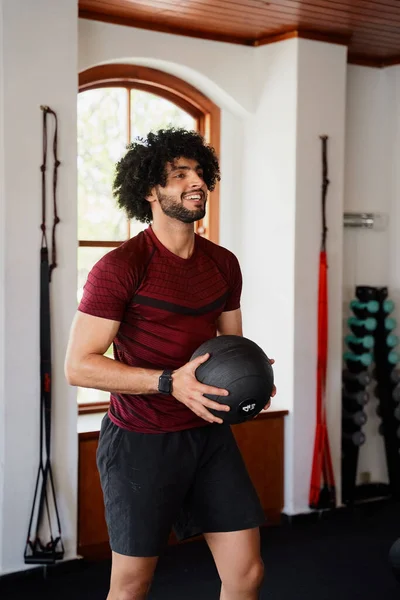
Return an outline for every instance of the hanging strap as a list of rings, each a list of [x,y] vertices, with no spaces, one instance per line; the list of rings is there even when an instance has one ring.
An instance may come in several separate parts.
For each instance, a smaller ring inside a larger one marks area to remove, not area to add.
[[[61,524],[57,505],[53,478],[50,460],[51,442],[52,388],[51,341],[50,294],[50,284],[52,272],[57,265],[56,258],[56,227],[60,220],[57,213],[57,171],[60,164],[57,155],[58,131],[57,114],[47,106],[40,106],[43,113],[43,159],[41,167],[42,177],[42,219],[41,228],[42,234],[40,256],[40,374],[41,381],[40,400],[40,434],[39,465],[24,557],[26,563],[33,564],[51,564],[64,557],[64,549],[61,537]],[[46,182],[48,133],[47,126],[47,117],[50,113],[54,118],[53,157],[54,161],[52,183],[53,209],[52,245],[51,251],[52,261],[49,265],[49,251],[47,242],[46,219]],[[50,535],[49,541],[44,544],[40,538],[40,529],[43,523],[44,516],[46,516]],[[58,528],[58,535],[54,538],[52,531],[51,505],[54,509]],[[31,539],[31,530],[36,511],[36,524],[34,537]]]
[[[327,136],[321,136],[322,146],[322,234],[320,254],[319,275],[318,310],[318,348],[317,369],[316,430],[309,498],[309,507],[314,508],[321,508],[334,507],[336,502],[335,493],[335,485],[326,419],[326,387],[328,340],[328,296],[326,240],[327,236],[326,215],[326,204],[327,190],[329,185],[327,159]]]
[[[55,123],[52,150],[53,148],[53,170],[52,185],[53,207],[52,245],[51,252],[51,263],[49,267],[49,281],[51,281],[52,271],[57,267],[56,254],[56,226],[60,221],[57,210],[57,183],[58,169],[61,163],[58,159],[57,151],[58,143],[58,121],[56,113],[49,106],[40,106],[43,113],[43,159],[41,167],[42,177],[42,222],[41,226],[42,234],[42,249],[48,249],[46,226],[46,184],[47,152],[48,136],[47,127],[47,117],[50,113],[54,118]]]
[[[322,231],[321,248],[321,252],[326,252],[326,241],[328,229],[326,223],[326,204],[327,192],[330,182],[328,178],[327,146],[328,136],[324,135],[325,136],[320,136],[322,143],[322,212],[321,210],[322,218]]]

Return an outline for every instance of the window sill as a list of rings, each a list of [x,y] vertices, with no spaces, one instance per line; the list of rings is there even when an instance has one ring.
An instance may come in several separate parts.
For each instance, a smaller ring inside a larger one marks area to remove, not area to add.
[[[93,403],[95,402],[91,403],[86,403],[78,404],[78,415],[84,415],[97,413],[101,412],[103,413],[107,411],[109,406],[109,402],[101,402]]]

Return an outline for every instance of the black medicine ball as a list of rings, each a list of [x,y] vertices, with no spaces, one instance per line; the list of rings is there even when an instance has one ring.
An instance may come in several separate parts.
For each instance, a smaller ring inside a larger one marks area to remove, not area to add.
[[[232,409],[228,412],[218,411],[207,408],[210,412],[231,424],[241,423],[254,417],[265,407],[269,400],[273,389],[274,379],[272,367],[266,354],[256,343],[244,337],[232,335],[223,335],[211,339],[202,344],[191,357],[192,360],[209,352],[210,358],[196,369],[196,378],[202,383],[230,391],[228,396],[222,396],[204,395],[208,398],[221,404],[229,405]]]

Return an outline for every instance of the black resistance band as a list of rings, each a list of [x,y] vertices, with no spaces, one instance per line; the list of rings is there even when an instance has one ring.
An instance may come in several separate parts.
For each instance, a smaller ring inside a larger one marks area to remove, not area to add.
[[[61,527],[50,460],[51,437],[52,379],[51,350],[50,305],[50,283],[53,270],[57,267],[55,235],[56,227],[59,222],[57,211],[57,171],[60,164],[57,156],[58,124],[56,113],[47,106],[40,106],[43,113],[43,162],[41,166],[42,178],[42,229],[40,276],[40,366],[41,386],[40,409],[40,444],[39,465],[24,557],[25,563],[30,564],[52,564],[57,560],[61,560],[64,556],[64,548],[61,536]],[[47,118],[50,114],[54,119],[53,156],[54,161],[52,182],[53,210],[54,214],[52,232],[51,264],[49,264],[49,251],[47,243],[46,224],[46,180],[48,135],[47,126]],[[51,511],[52,507],[55,514],[58,531],[57,535],[53,537]],[[49,540],[44,543],[39,534],[44,528],[48,529]],[[36,513],[36,526],[32,535],[32,526]]]

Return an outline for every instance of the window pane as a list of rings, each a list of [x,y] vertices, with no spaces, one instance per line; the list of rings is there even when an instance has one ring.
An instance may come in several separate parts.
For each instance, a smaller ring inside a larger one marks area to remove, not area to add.
[[[110,248],[100,247],[78,247],[78,282],[77,299],[79,304],[82,297],[84,284],[86,283],[87,277],[89,272],[96,262],[104,255],[111,250]]]
[[[139,136],[143,137],[147,136],[148,132],[171,126],[182,127],[191,130],[196,129],[196,120],[188,113],[173,103],[163,98],[151,93],[140,90],[131,90],[131,140]]]
[[[97,403],[108,403],[110,399],[110,393],[100,390],[85,388],[77,388],[77,400],[78,404]]]
[[[143,223],[134,219],[133,218],[130,222],[130,237],[133,237],[148,227],[148,223]]]
[[[123,240],[127,238],[127,221],[123,211],[119,210],[112,194],[112,186],[115,164],[121,157],[126,149],[128,130],[128,91],[124,88],[101,88],[78,93],[78,240]]]

